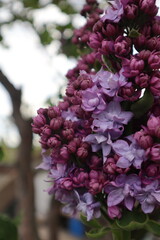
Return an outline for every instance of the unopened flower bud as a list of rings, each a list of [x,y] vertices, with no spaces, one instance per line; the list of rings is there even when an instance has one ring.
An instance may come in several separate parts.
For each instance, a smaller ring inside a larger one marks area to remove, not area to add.
[[[108,211],[107,209],[109,217],[112,219],[116,218],[120,219],[122,215],[119,207],[117,206],[110,206],[112,207],[108,207]]]
[[[146,88],[148,85],[150,77],[146,74],[144,73],[139,74],[141,75],[136,76],[135,81],[136,84],[141,88]]]
[[[49,137],[51,135],[52,131],[50,127],[51,126],[44,126],[42,131],[42,135],[43,133],[44,135]]]
[[[130,45],[131,47],[131,42],[129,38],[122,36],[118,36],[120,37],[116,38],[114,46],[115,55],[116,54],[120,56],[125,56],[130,53],[131,48]]]
[[[134,137],[138,143],[142,148],[146,149],[152,146],[153,144],[153,140],[151,136],[143,130],[139,131],[134,134]]]
[[[154,38],[150,38],[150,39],[146,41],[146,45],[149,50],[154,51],[152,50],[157,50],[157,52],[160,48],[160,38],[156,37],[152,37]]]
[[[73,184],[72,179],[68,178],[63,178],[60,183],[61,188],[63,188],[70,191],[71,190],[73,189]]]
[[[148,63],[151,69],[154,70],[159,69],[160,67],[160,51],[158,52],[152,53],[149,58],[148,61]]]
[[[156,15],[158,11],[158,8],[155,4],[155,0],[140,0],[139,5],[141,10],[145,12],[143,13],[145,13],[152,16]]]
[[[56,118],[51,119],[50,123],[50,127],[54,130],[59,130],[61,127],[63,123],[63,119],[60,117]]]
[[[147,176],[150,177],[155,177],[159,174],[160,168],[160,166],[157,164],[153,164],[149,165],[145,171]]]
[[[86,148],[82,147],[80,147],[79,149],[78,147],[77,154],[78,157],[83,159],[87,157],[88,155],[88,150]]]
[[[69,160],[70,155],[68,150],[67,147],[63,146],[60,150],[60,156],[65,160]]]
[[[142,50],[138,55],[140,59],[143,59],[141,60],[147,61],[151,54],[151,51],[147,50]]]
[[[103,39],[102,35],[99,33],[92,33],[89,39],[89,46],[94,49],[97,49],[101,47],[101,43]]]
[[[62,134],[65,139],[69,140],[73,139],[74,135],[74,130],[70,128],[71,129],[68,129],[62,130]]]
[[[55,118],[61,115],[61,112],[59,108],[60,107],[54,106],[53,107],[49,107],[48,110],[48,115],[50,119]]]
[[[44,115],[40,114],[38,115],[37,116],[33,118],[33,126],[38,127],[43,127],[46,123],[46,119]]]
[[[151,134],[159,138],[160,138],[160,117],[157,117],[154,116],[150,117],[147,123],[147,126],[150,133]]]
[[[156,162],[160,162],[160,144],[155,144],[150,150],[150,157],[152,161]]]
[[[138,12],[138,6],[134,4],[129,4],[131,5],[127,4],[124,9],[125,17],[127,17],[129,19],[133,19],[137,16]]]
[[[141,95],[141,91],[134,88],[132,84],[130,83],[126,84],[125,86],[121,87],[119,92],[120,96],[121,96],[125,99],[131,101],[137,101],[135,100],[139,99],[140,95]]]
[[[151,92],[154,94],[152,95],[159,96],[160,96],[160,74],[158,70],[157,72],[155,72],[150,81],[150,87],[149,85]]]
[[[55,147],[59,147],[61,144],[61,142],[55,137],[50,137],[47,142],[47,145],[51,148]]]
[[[68,101],[62,101],[64,102],[59,102],[59,105],[58,105],[61,110],[67,110],[69,106],[69,105]]]

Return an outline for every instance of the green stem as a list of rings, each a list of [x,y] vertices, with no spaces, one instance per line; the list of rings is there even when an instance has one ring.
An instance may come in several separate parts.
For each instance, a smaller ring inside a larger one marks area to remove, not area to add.
[[[116,225],[114,225],[112,229],[112,234],[113,240],[131,240],[131,231],[126,231],[119,228],[118,229]]]

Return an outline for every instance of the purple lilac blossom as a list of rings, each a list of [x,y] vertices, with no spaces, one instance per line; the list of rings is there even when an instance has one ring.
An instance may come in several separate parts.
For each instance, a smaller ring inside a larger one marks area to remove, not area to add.
[[[62,115],[61,116],[66,120],[71,120],[73,122],[78,121],[78,119],[75,113],[76,112],[74,112],[69,109],[67,110],[69,111],[62,111]]]
[[[137,191],[135,198],[140,202],[141,206],[142,209],[144,213],[151,213],[154,209],[157,204],[160,204],[160,191],[159,182],[160,181],[156,180],[155,181],[151,183],[143,188],[141,190]]]
[[[100,203],[95,201],[92,195],[93,194],[87,193],[86,193],[81,196],[80,197],[80,201],[77,207],[77,209],[87,216],[87,221],[89,221],[93,218],[99,218],[101,214],[100,209]]]
[[[112,139],[115,139],[122,135],[124,129],[123,124],[125,124],[125,125],[129,122],[133,115],[131,112],[123,111],[122,110],[119,102],[117,102],[111,101],[108,105],[107,109],[102,112],[103,113],[97,114],[99,115],[93,114],[92,117],[94,118],[92,126],[93,131],[98,132],[106,133],[108,132],[111,136]]]
[[[50,177],[52,177],[54,179],[58,179],[65,176],[66,171],[67,167],[67,165],[65,164],[60,164],[58,163],[53,166],[52,167],[50,171]]]
[[[109,154],[111,150],[111,144],[112,142],[109,135],[107,136],[106,136],[103,134],[91,134],[84,138],[84,141],[90,143],[92,148],[92,151],[95,152],[96,152],[102,149],[103,158],[103,162],[107,161],[106,160],[106,158]]]
[[[82,108],[86,111],[94,111],[95,114],[97,114],[101,112],[106,109],[106,105],[107,106],[103,98],[102,93],[100,93],[99,88],[98,90],[97,86],[93,86],[93,87],[86,90],[82,92]]]
[[[112,72],[106,71],[102,68],[96,75],[94,78],[97,80],[102,88],[102,92],[111,97],[115,97],[117,94],[120,87],[124,86],[127,82],[126,78],[122,75],[123,69],[118,73],[113,74]]]
[[[133,142],[130,144],[128,144],[128,142],[124,140],[117,140],[116,142],[112,143],[112,147],[116,154],[120,156],[118,160],[116,165],[121,168],[127,168],[133,164],[134,167],[138,169],[142,168],[141,167],[142,162],[146,160],[145,151],[145,150],[140,147],[135,141],[132,136],[132,138]]]
[[[121,20],[121,16],[123,15],[124,11],[123,6],[120,0],[117,0],[113,1],[109,1],[109,5],[106,10],[104,16],[102,17],[102,21],[109,20],[114,22],[117,23]]]
[[[138,189],[140,188],[141,183],[140,179],[136,174],[132,174],[127,176],[123,174],[122,174],[118,176],[117,177],[115,181],[116,182],[111,182],[107,185],[106,185],[104,189],[105,191],[108,195],[107,199],[107,203],[108,207],[116,206],[117,205],[124,201],[124,204],[127,209],[132,210],[133,207],[135,202],[135,197],[134,199],[135,192],[135,188]]]
[[[38,169],[49,170],[51,167],[52,160],[51,156],[49,156],[45,149],[42,149],[42,155],[41,153],[42,157],[42,163],[35,168]]]

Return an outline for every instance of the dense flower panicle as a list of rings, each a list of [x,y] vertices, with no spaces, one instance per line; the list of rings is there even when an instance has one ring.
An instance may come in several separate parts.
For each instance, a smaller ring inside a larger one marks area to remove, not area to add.
[[[81,12],[82,16],[86,17],[85,25],[74,31],[73,42],[83,50],[89,48],[88,54],[84,54],[79,58],[76,66],[67,73],[68,82],[65,95],[58,105],[45,108],[41,108],[37,111],[38,115],[33,118],[32,128],[34,133],[39,134],[42,148],[42,163],[37,167],[48,171],[52,185],[48,190],[49,194],[54,194],[55,198],[64,204],[63,211],[68,214],[76,215],[80,210],[90,220],[101,215],[100,207],[103,203],[103,208],[111,219],[122,217],[124,208],[131,211],[139,205],[144,213],[150,213],[160,205],[160,50],[160,17],[156,16],[158,9],[154,0],[110,0],[105,10],[100,9],[96,0],[87,0]]]

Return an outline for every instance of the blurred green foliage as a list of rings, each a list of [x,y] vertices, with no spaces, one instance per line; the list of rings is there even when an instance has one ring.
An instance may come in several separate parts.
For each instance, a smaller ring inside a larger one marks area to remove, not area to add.
[[[22,22],[26,22],[30,24],[39,38],[40,42],[44,47],[50,44],[55,40],[57,40],[61,43],[59,48],[59,52],[63,53],[69,57],[78,57],[77,48],[71,43],[71,39],[73,34],[73,22],[74,18],[77,13],[76,4],[72,4],[67,0],[49,0],[45,1],[35,0],[0,0],[0,8],[6,12],[8,12],[9,16],[7,20],[2,18],[0,20],[0,41],[5,47],[5,37],[4,39],[2,28],[7,25],[11,25],[17,21]],[[55,23],[43,23],[37,26],[35,19],[35,14],[37,10],[41,10],[45,9],[50,6],[56,6],[62,14],[67,15],[69,20],[65,23],[61,24]],[[56,29],[60,34],[54,34]],[[65,34],[68,30],[69,34]]]
[[[0,215],[0,240],[18,240],[18,233],[17,226],[14,220],[10,219],[8,216],[4,215]]]
[[[0,147],[0,161],[2,161],[4,157],[4,152],[1,146]]]

